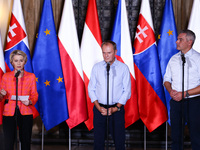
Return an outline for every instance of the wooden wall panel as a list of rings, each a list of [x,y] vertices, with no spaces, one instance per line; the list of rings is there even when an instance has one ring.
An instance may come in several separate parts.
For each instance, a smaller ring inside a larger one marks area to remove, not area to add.
[[[176,23],[178,32],[181,30],[185,29],[187,28],[190,15],[193,2],[193,0],[172,0],[173,2],[174,11]]]

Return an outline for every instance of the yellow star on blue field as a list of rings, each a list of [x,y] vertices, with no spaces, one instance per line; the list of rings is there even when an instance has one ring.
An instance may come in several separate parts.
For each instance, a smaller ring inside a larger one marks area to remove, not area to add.
[[[49,85],[50,87],[50,81],[46,80],[47,81],[43,83],[47,86]]]
[[[50,36],[50,30],[46,29],[46,31],[44,31],[46,34],[47,36],[49,34]]]
[[[158,37],[158,39],[161,39],[161,34],[159,34]]]
[[[38,76],[36,79],[36,82],[38,82]]]
[[[174,34],[171,32],[174,32],[169,30],[167,33],[169,34],[169,36]]]
[[[59,76],[58,80],[57,78],[58,82],[58,83],[63,82],[62,80],[64,79]]]

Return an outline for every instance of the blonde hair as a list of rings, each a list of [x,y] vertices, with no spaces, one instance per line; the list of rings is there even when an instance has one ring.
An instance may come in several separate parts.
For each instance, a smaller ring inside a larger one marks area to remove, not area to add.
[[[10,63],[12,64],[14,56],[16,55],[20,55],[24,57],[23,58],[25,62],[25,65],[27,61],[27,57],[26,53],[22,52],[24,51],[19,50],[15,50],[11,52],[10,57]]]

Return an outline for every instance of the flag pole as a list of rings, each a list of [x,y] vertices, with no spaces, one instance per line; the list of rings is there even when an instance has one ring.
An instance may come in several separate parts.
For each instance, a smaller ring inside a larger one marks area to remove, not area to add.
[[[166,123],[166,136],[165,149],[166,150],[168,149],[168,140],[167,139],[168,127],[167,120]]]
[[[69,150],[71,150],[71,129],[69,127]]]
[[[42,122],[42,150],[44,149],[44,124]]]
[[[144,150],[146,150],[146,126],[144,124]]]

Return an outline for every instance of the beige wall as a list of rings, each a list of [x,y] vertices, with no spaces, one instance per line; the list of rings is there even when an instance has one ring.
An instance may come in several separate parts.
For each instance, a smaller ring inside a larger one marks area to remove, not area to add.
[[[12,0],[0,0],[0,26],[2,41],[3,45],[4,45],[6,37],[7,32],[10,19],[10,17],[12,9]]]

